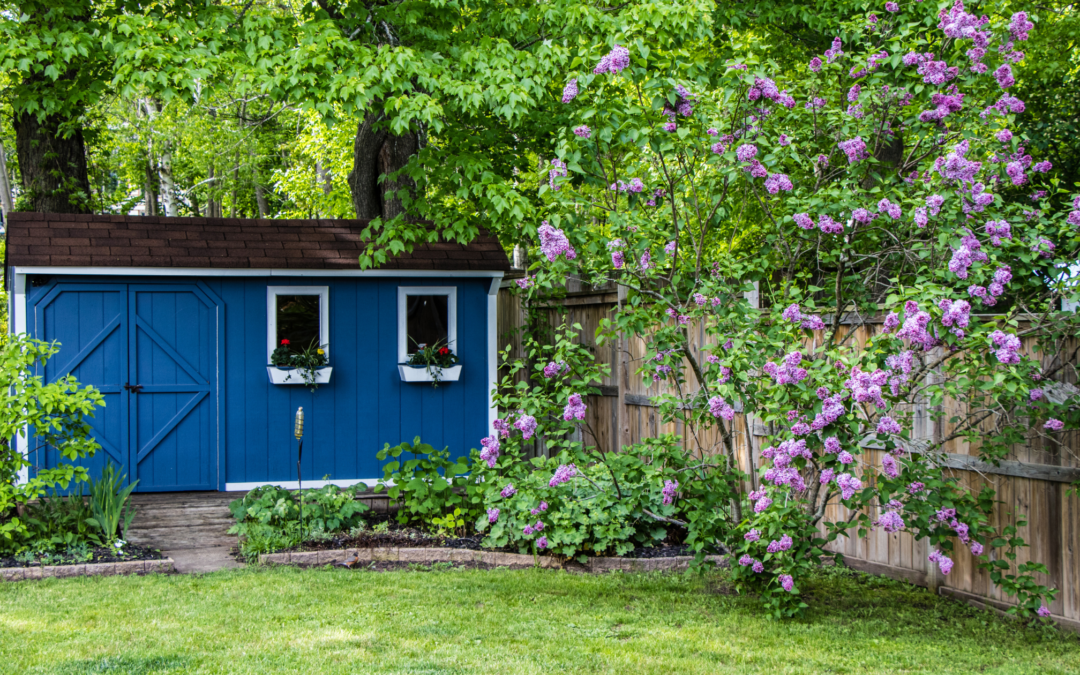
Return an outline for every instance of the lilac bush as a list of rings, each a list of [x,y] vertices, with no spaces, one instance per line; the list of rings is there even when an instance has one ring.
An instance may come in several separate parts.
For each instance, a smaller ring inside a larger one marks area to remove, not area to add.
[[[998,22],[968,12],[960,1],[942,10],[909,1],[853,21],[826,51],[792,74],[773,71],[752,50],[712,70],[694,58],[694,49],[657,56],[640,36],[620,36],[613,49],[599,48],[595,69],[568,73],[576,94],[565,102],[575,120],[558,141],[552,164],[563,170],[540,189],[548,212],[527,300],[552,293],[571,275],[593,283],[612,282],[626,288],[626,298],[598,337],[640,336],[649,346],[639,370],[646,383],[661,383],[660,414],[686,428],[684,446],[672,439],[660,466],[633,447],[613,455],[590,445],[577,429],[586,418],[581,395],[597,377],[583,361],[575,385],[558,391],[512,384],[503,406],[537,407],[537,435],[558,440],[544,480],[551,490],[565,485],[555,472],[570,464],[611,478],[590,488],[615,504],[622,499],[616,467],[628,455],[651,467],[648,505],[635,492],[634,512],[661,525],[678,525],[698,552],[727,550],[740,588],[758,593],[778,617],[802,611],[798,582],[839,536],[861,536],[874,527],[929,540],[931,562],[947,575],[957,557],[967,555],[1031,615],[1055,594],[1036,580],[1044,565],[1015,562],[1021,524],[994,525],[994,491],[973,491],[941,471],[940,456],[949,442],[966,441],[988,462],[1000,461],[1017,445],[1058,436],[1078,420],[1071,391],[1042,394],[1064,367],[1045,370],[1023,350],[1024,339],[1049,352],[1078,330],[1075,316],[1059,309],[1072,292],[1066,267],[1077,259],[1080,197],[1066,196],[1011,128],[1025,103],[1008,93],[1032,23],[1021,13]],[[757,467],[746,453],[750,431],[735,424],[738,410],[770,430]],[[941,431],[930,439],[912,430],[915,407],[923,408]],[[746,297],[757,284],[766,309],[753,308]],[[1013,197],[1020,188],[1032,191],[1035,209]],[[690,329],[702,327],[706,344],[691,344]],[[702,484],[711,484],[720,497],[704,502]],[[589,138],[572,130],[588,119]],[[1073,205],[1064,211],[1051,208],[1057,199]]]

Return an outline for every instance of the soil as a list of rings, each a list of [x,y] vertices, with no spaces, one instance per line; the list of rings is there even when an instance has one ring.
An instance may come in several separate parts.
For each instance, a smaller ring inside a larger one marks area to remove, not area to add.
[[[357,536],[341,535],[318,541],[306,541],[302,547],[303,551],[334,550],[353,548],[421,548],[436,547],[518,553],[516,548],[486,548],[482,546],[483,536],[478,534],[458,537],[435,535],[410,526],[403,526],[387,514],[372,514],[369,518],[368,527],[386,528],[380,533],[367,528]],[[690,547],[673,541],[664,541],[658,546],[637,548],[623,557],[630,558],[663,558],[695,555]],[[297,551],[301,548],[288,548],[280,551]]]
[[[118,554],[114,548],[100,547],[93,547],[91,559],[79,559],[59,553],[39,556],[29,561],[12,557],[0,557],[0,568],[52,566],[97,563],[111,563],[150,560],[158,560],[164,557],[159,550],[147,548],[128,543],[123,549],[123,553]]]

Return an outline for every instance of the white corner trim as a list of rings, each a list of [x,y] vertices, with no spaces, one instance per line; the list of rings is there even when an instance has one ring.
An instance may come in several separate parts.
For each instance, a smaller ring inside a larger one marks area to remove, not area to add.
[[[488,293],[489,296],[497,295],[501,287],[503,276],[501,272],[498,277],[493,277],[489,286]]]
[[[408,357],[409,349],[407,334],[407,296],[412,295],[448,295],[448,347],[457,352],[457,286],[399,286],[397,295],[398,363],[405,363]]]
[[[226,492],[243,491],[249,491],[261,487],[270,485],[284,489],[299,489],[298,481],[293,480],[289,481],[265,481],[245,482],[225,483]],[[303,481],[303,487],[317,489],[331,484],[342,488],[361,484],[371,487],[379,483],[379,479],[373,478],[361,478],[358,479],[315,480]]]
[[[489,293],[487,297],[487,362],[489,382],[488,393],[489,415],[489,434],[495,434],[494,423],[498,416],[498,410],[494,400],[495,392],[498,382],[498,349],[497,338],[498,334],[497,317],[498,310],[497,293],[499,279],[492,281],[492,285],[496,290],[496,294]]]
[[[18,270],[13,270],[14,283],[13,304],[14,315],[12,319],[12,334],[28,333],[28,325],[27,320],[28,312],[26,288],[26,274]],[[28,448],[29,428],[27,424],[20,430],[17,437],[18,447],[25,460],[29,457]],[[29,479],[29,468],[25,466],[17,473],[16,484],[25,484]]]
[[[187,268],[177,267],[167,268],[145,267],[74,267],[52,266],[22,266],[15,268],[17,274],[70,275],[87,276],[124,276],[209,277],[327,277],[345,278],[349,277],[398,278],[491,278],[504,276],[502,271],[478,270],[349,270],[238,268],[233,269],[213,268]]]
[[[270,365],[270,358],[277,345],[276,306],[276,296],[281,295],[319,295],[320,315],[320,331],[319,342],[324,348],[327,362],[330,358],[329,301],[329,286],[267,286],[267,358],[266,363]]]

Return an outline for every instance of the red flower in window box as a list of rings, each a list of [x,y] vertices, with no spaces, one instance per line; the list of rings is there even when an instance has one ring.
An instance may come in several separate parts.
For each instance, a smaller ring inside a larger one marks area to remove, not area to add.
[[[282,339],[280,344],[283,345],[288,345],[290,344],[290,340],[286,339]]]
[[[438,350],[438,354],[441,356],[445,356],[449,354],[450,354],[450,352],[449,348],[445,347],[442,348]]]

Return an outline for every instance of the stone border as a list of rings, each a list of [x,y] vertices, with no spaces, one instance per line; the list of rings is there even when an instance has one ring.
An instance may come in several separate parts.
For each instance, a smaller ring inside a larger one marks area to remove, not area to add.
[[[165,559],[111,563],[93,563],[70,565],[0,568],[0,581],[15,581],[48,578],[66,578],[84,576],[106,576],[157,573],[169,573],[175,571],[174,562],[170,557]]]
[[[532,555],[448,548],[358,548],[305,552],[291,552],[260,554],[258,560],[260,564],[272,564],[318,566],[343,562],[348,558],[356,557],[359,562],[376,562],[385,561],[414,563],[459,562],[477,562],[494,566],[519,569],[537,566],[541,568],[595,573],[615,571],[679,571],[687,569],[694,558],[690,556],[659,558],[640,558],[596,557],[583,564],[571,560],[564,563],[552,556],[539,556],[534,559]],[[712,555],[704,558],[722,565],[726,556]]]

